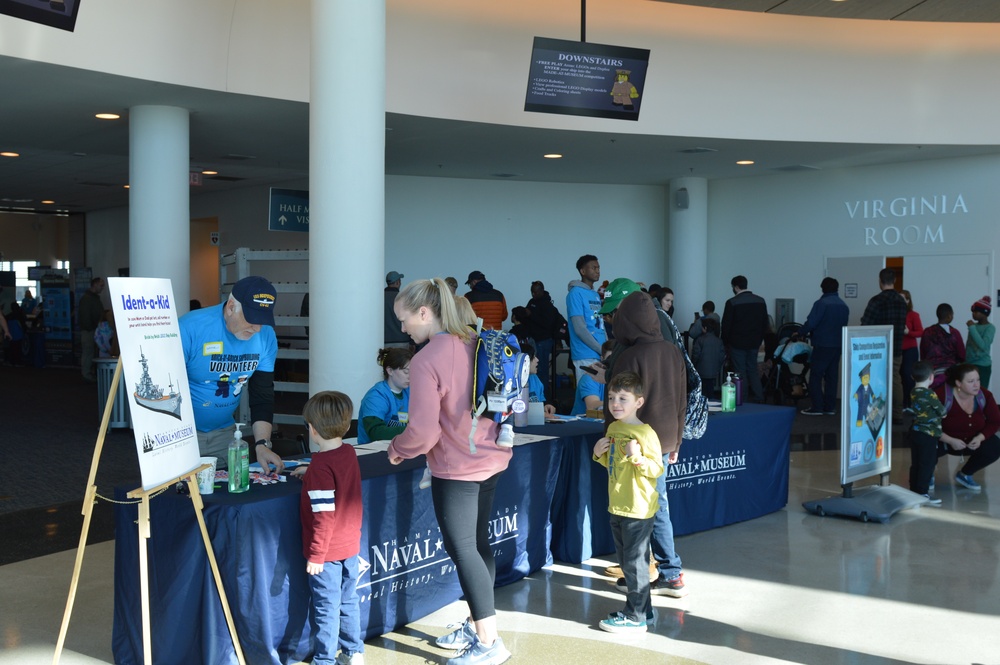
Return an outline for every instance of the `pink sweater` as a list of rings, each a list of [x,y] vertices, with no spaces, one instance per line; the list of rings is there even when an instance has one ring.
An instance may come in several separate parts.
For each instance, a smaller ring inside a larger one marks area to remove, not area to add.
[[[408,459],[425,453],[433,476],[444,479],[478,481],[484,480],[507,468],[512,454],[512,449],[497,447],[498,425],[490,419],[480,417],[475,435],[476,455],[470,454],[469,435],[471,430],[472,380],[474,357],[473,343],[464,344],[456,335],[438,334],[432,337],[427,345],[414,356],[410,364],[410,390],[409,421],[405,431],[393,439],[388,451],[390,457],[397,456]]]

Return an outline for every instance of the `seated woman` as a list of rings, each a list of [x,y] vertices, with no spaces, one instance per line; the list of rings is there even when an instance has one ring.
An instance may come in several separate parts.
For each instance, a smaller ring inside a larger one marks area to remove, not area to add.
[[[535,347],[526,343],[521,345],[521,351],[530,358],[530,370],[528,386],[529,394],[529,402],[540,402],[544,404],[544,412],[545,416],[554,415],[556,410],[554,404],[547,403],[543,385],[537,374],[539,360],[536,354]]]
[[[605,384],[597,381],[593,376],[588,373],[583,376],[577,384],[575,401],[570,415],[585,415],[586,410],[603,411],[603,407],[605,392]],[[606,361],[614,346],[614,342],[609,340],[603,343],[601,350],[601,356],[602,362]]]
[[[956,473],[955,480],[958,484],[976,492],[981,490],[981,485],[972,478],[974,474],[1000,459],[1000,440],[996,435],[1000,427],[1000,411],[992,394],[980,386],[979,374],[975,366],[968,364],[959,364],[949,368],[946,373],[946,383],[935,390],[947,411],[942,423],[943,433],[940,438],[942,445],[938,452],[938,458],[946,454],[967,457],[966,463]]]
[[[408,421],[410,379],[409,374],[409,365],[413,354],[408,348],[384,348],[379,350],[377,360],[383,371],[384,379],[369,390],[362,400],[359,410],[358,443],[363,444],[373,441],[390,440],[404,430]]]

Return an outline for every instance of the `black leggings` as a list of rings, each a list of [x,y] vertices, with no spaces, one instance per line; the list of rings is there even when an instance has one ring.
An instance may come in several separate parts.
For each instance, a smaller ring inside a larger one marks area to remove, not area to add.
[[[996,434],[985,439],[975,451],[964,450],[955,450],[943,443],[938,453],[939,458],[945,454],[956,456],[963,456],[968,457],[960,472],[966,475],[972,475],[1000,459],[1000,439]]]
[[[478,621],[495,615],[494,588],[496,572],[494,556],[489,541],[489,527],[496,487],[500,474],[483,481],[466,481],[441,479],[436,477],[432,480],[432,496],[435,512],[441,531],[445,549],[455,565],[461,588],[469,605],[472,619]]]

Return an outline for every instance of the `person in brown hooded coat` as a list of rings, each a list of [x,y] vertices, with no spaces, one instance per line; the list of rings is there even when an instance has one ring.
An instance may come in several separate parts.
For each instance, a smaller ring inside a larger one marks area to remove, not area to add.
[[[680,558],[675,551],[666,490],[667,465],[677,462],[683,433],[687,398],[686,366],[682,354],[675,345],[663,339],[658,316],[649,295],[635,291],[624,298],[615,312],[613,327],[616,345],[606,364],[606,382],[610,383],[615,374],[627,371],[635,372],[641,377],[645,391],[645,403],[637,412],[638,418],[653,428],[660,440],[665,471],[657,481],[659,507],[655,519],[651,545],[659,571],[659,577],[651,583],[651,594],[679,597],[686,595]],[[604,412],[606,426],[614,421],[605,398]]]

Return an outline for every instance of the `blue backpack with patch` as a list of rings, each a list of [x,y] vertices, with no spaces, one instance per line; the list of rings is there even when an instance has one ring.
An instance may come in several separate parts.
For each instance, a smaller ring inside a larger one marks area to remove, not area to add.
[[[524,411],[528,406],[521,397],[521,391],[528,383],[530,372],[530,359],[520,349],[519,343],[514,335],[500,330],[481,329],[481,323],[477,331],[474,372],[472,386],[472,411],[473,425],[469,437],[471,454],[476,454],[476,447],[473,439],[479,417],[489,417],[498,423],[504,423],[512,413]]]

